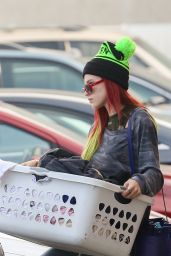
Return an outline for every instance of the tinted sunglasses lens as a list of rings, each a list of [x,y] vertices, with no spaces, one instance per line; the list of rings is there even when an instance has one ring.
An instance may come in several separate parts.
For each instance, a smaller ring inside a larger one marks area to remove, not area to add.
[[[87,92],[85,93],[91,94],[92,92],[92,87],[88,85],[85,85],[84,88],[84,92]]]

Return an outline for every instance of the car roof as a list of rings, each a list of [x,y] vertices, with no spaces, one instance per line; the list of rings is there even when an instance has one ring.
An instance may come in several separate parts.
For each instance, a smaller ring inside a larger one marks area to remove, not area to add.
[[[21,103],[17,105],[19,105],[23,103],[27,103],[34,104],[35,106],[38,104],[45,104],[50,107],[51,106],[53,106],[67,109],[68,108],[76,111],[81,113],[83,112],[88,115],[93,112],[93,111],[91,107],[89,103],[88,105],[88,99],[81,93],[71,92],[58,90],[38,89],[29,89],[11,88],[3,89],[5,88],[0,88],[0,100],[4,100],[5,101],[10,100],[10,104],[17,101]]]
[[[0,50],[0,58],[22,58],[42,60],[50,61],[55,62],[59,62],[70,66],[82,73],[83,65],[82,63],[76,60],[70,56],[66,53],[61,51],[59,51],[56,53],[53,51],[44,51],[40,49],[34,49],[30,48],[32,49],[22,50],[20,51],[16,50],[10,51],[12,50]]]

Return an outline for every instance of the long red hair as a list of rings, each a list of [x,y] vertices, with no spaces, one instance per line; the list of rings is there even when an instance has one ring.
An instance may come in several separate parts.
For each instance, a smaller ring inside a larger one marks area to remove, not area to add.
[[[135,107],[140,107],[144,108],[144,105],[132,96],[130,95],[128,91],[127,91],[117,84],[109,80],[105,79],[104,80],[104,81],[107,93],[107,100],[109,107],[109,109],[113,106],[115,110],[118,115],[119,120],[121,119],[122,115],[121,106]],[[90,134],[90,138],[93,135],[98,125],[99,126],[100,124],[101,129],[100,136],[100,140],[104,131],[105,127],[107,127],[108,119],[108,113],[105,107],[98,108],[100,109],[95,110],[94,119],[94,123],[93,128]]]

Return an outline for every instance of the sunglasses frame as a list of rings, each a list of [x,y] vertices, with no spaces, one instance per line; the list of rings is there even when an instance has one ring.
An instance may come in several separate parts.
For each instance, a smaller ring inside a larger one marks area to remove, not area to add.
[[[94,86],[99,84],[104,81],[104,79],[100,79],[100,80],[93,82],[87,83],[89,84],[84,85],[83,90],[83,91],[89,95],[92,94],[93,90],[93,88]]]

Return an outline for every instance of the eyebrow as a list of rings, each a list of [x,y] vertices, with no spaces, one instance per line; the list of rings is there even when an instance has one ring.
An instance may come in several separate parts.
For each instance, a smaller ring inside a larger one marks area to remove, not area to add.
[[[89,79],[87,82],[87,83],[94,82],[94,80],[93,79]]]

